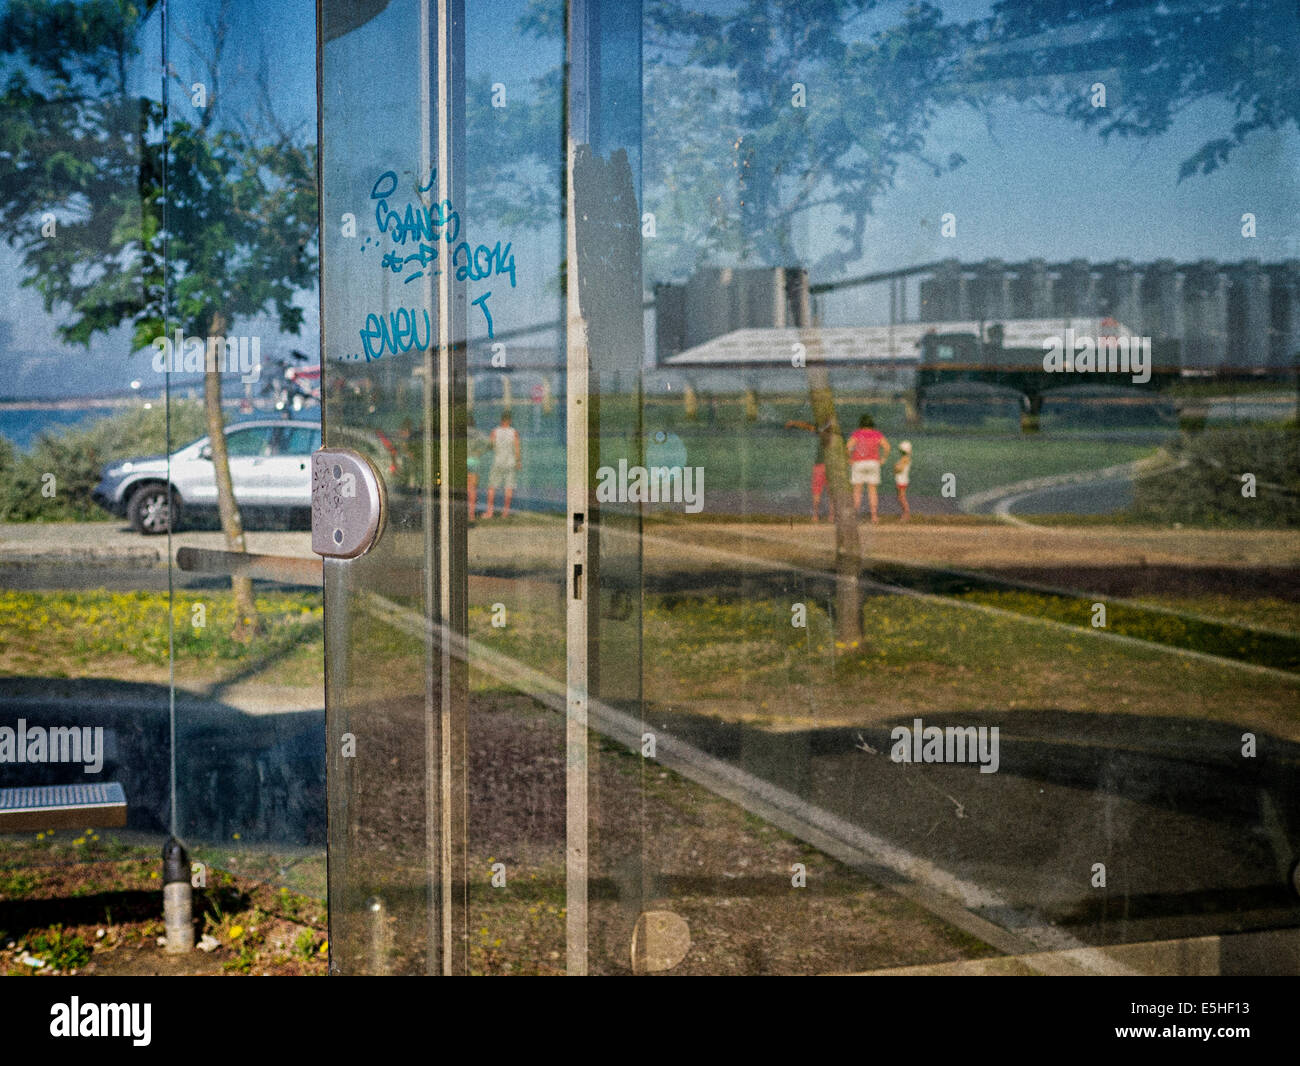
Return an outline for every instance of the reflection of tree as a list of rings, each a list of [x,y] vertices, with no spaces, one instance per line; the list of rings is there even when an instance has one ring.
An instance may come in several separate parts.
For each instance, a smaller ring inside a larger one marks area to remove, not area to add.
[[[809,265],[831,276],[863,256],[866,221],[907,161],[939,175],[963,163],[961,156],[927,150],[926,134],[939,110],[959,105],[987,111],[1011,101],[1023,102],[1110,136],[1149,138],[1167,132],[1181,111],[1217,99],[1235,109],[1231,127],[1213,132],[1182,164],[1179,177],[1212,172],[1254,133],[1296,125],[1300,117],[1300,60],[1294,11],[1285,3],[1233,0],[1210,6],[1186,2],[1153,5],[1149,0],[1002,0],[987,18],[955,22],[924,1],[887,17],[873,0],[739,0],[721,5],[679,0],[644,0],[643,209],[655,212],[657,235],[645,248],[648,277],[656,281],[687,277],[700,265]],[[503,222],[534,227],[557,217],[563,72],[558,67],[535,79],[530,97],[493,110],[487,81],[468,92],[469,183],[484,214]],[[559,0],[532,0],[516,31],[556,45],[564,32]],[[813,248],[799,246],[798,227],[813,210],[827,211],[839,224]],[[1106,107],[1094,107],[1091,87],[1099,80],[1107,87]],[[794,84],[804,85],[807,107],[794,107]]]
[[[962,163],[961,156],[928,153],[925,134],[939,109],[962,104],[986,111],[1009,101],[1024,101],[1109,136],[1149,138],[1167,132],[1180,112],[1213,98],[1231,105],[1236,115],[1229,129],[1213,132],[1181,166],[1179,178],[1215,170],[1253,133],[1296,125],[1300,114],[1300,36],[1291,4],[1236,0],[1214,5],[1116,0],[1103,4],[1041,0],[1002,0],[984,20],[946,21],[938,8],[924,3],[910,7],[883,28],[868,29],[883,18],[871,0],[830,0],[821,4],[744,0],[702,13],[689,0],[650,0],[646,10],[645,179],[647,206],[658,214],[659,238],[646,251],[652,278],[687,277],[696,266],[741,262],[787,266],[801,262],[831,276],[862,256],[865,222],[905,161],[918,161],[937,174]],[[818,206],[840,218],[833,237],[796,250],[797,219]],[[1106,107],[1094,107],[1092,86],[1100,80],[1107,89]],[[793,84],[806,86],[807,108],[792,107]]]
[[[1234,0],[1213,4],[1116,0],[1103,4],[1062,3],[1058,0],[1001,0],[989,20],[971,24],[964,32],[971,42],[968,79],[972,96],[981,102],[1001,93],[1020,99],[1035,98],[1048,109],[1097,130],[1101,136],[1149,137],[1167,132],[1180,112],[1207,99],[1217,99],[1233,107],[1234,121],[1226,133],[1209,137],[1180,167],[1179,179],[1216,170],[1253,133],[1296,125],[1300,118],[1300,26],[1293,3]],[[1107,88],[1106,107],[1094,107],[1091,85],[1099,82]]]
[[[557,225],[564,151],[561,136],[562,72],[557,68],[533,80],[531,93],[515,92],[505,108],[492,107],[492,78],[476,78],[466,85],[466,186],[473,203],[473,220],[490,219],[512,231]]]
[[[0,104],[0,234],[23,254],[24,282],[41,292],[47,312],[63,307],[71,313],[58,327],[64,340],[88,345],[92,336],[130,323],[136,350],[179,327],[187,336],[224,337],[234,320],[275,308],[282,330],[298,332],[303,317],[293,295],[315,281],[315,150],[275,123],[265,76],[259,79],[263,102],[261,128],[220,124],[219,78],[229,25],[228,4],[207,27],[210,40],[195,51],[206,63],[203,105],[175,109],[188,117],[167,117],[160,102],[134,93],[140,44],[151,5],[140,7],[101,0],[80,4],[45,0],[11,4],[0,28],[0,50],[26,61],[12,72]],[[226,456],[219,368],[209,363],[204,387],[222,523],[230,550],[244,551],[242,523],[233,495]],[[243,630],[258,628],[250,580],[233,580]],[[39,218],[49,212],[57,218],[56,237],[42,235]],[[178,79],[190,105],[190,79]]]
[[[897,25],[866,35],[857,19],[874,5],[863,0],[839,0],[803,5],[747,0],[720,14],[691,11],[689,5],[663,0],[648,9],[645,116],[647,201],[656,208],[666,199],[669,219],[696,217],[701,240],[694,249],[699,263],[730,259],[742,263],[789,266],[799,261],[794,238],[799,217],[816,208],[834,207],[841,218],[834,245],[819,249],[822,269],[833,273],[862,256],[866,220],[878,195],[891,186],[904,160],[918,161],[937,175],[963,162],[957,154],[940,161],[926,154],[924,134],[939,107],[961,99],[954,83],[962,37],[960,27],[943,24],[939,11],[924,4],[906,9]],[[701,167],[701,156],[711,157],[714,165]]]

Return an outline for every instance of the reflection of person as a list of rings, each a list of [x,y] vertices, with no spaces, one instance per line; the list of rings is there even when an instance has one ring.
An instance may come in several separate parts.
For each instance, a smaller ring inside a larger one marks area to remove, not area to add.
[[[500,423],[492,432],[489,439],[493,452],[493,463],[489,474],[486,507],[484,519],[493,518],[495,493],[498,488],[503,489],[503,501],[502,518],[508,517],[516,482],[516,475],[521,463],[521,444],[519,434],[511,425],[511,413],[507,411],[502,414]]]
[[[471,414],[467,422],[467,487],[468,521],[473,522],[477,514],[477,496],[479,477],[482,460],[489,448],[488,436],[478,429]]]
[[[867,487],[871,522],[878,522],[878,489],[881,479],[881,461],[889,455],[890,446],[883,434],[874,428],[874,421],[870,415],[864,413],[859,420],[859,428],[851,435],[847,444],[851,466],[851,483],[853,487],[855,513],[860,511],[863,485]]]
[[[819,521],[820,501],[826,487],[825,457],[831,434],[831,423],[821,428],[806,422],[792,420],[785,423],[785,428],[797,428],[818,434],[818,443],[811,478],[812,518],[813,524]],[[828,506],[829,518],[834,519],[834,498],[828,495]]]
[[[902,441],[899,447],[900,456],[894,467],[894,474],[897,491],[902,513],[902,520],[906,521],[910,516],[910,510],[906,492],[910,481],[910,467],[912,460],[912,446],[910,441]]]

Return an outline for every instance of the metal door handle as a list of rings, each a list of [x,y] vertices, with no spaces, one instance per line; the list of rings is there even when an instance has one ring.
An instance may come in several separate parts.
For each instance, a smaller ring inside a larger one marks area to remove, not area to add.
[[[387,509],[384,485],[379,473],[366,457],[348,449],[322,448],[312,455],[312,551],[326,558],[354,558],[370,550],[381,534]]]

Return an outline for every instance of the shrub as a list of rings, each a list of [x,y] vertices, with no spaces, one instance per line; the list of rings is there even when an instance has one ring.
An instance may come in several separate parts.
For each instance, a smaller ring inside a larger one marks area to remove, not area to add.
[[[1283,427],[1254,426],[1207,429],[1193,437],[1184,437],[1174,449],[1175,458],[1186,460],[1186,465],[1136,482],[1134,515],[1141,520],[1167,523],[1180,522],[1188,525],[1275,528],[1300,526],[1300,433],[1294,424]],[[1243,474],[1254,474],[1256,481],[1254,498],[1243,496]]]
[[[65,934],[61,925],[55,925],[45,932],[33,938],[29,943],[28,949],[33,956],[50,964],[53,969],[60,971],[67,971],[79,968],[90,961],[91,951],[84,939],[79,936]]]
[[[42,432],[29,453],[19,455],[8,440],[0,439],[0,521],[55,521],[99,519],[106,514],[90,498],[104,465],[118,459],[168,452],[167,411],[160,405],[149,409],[137,408],[97,420],[77,424],[60,433]],[[204,435],[206,427],[202,402],[178,400],[172,402],[170,450],[175,450]],[[52,497],[42,494],[47,474],[53,474],[55,491]]]

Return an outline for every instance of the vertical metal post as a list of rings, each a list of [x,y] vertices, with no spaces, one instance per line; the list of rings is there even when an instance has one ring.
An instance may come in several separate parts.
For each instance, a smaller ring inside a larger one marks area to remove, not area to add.
[[[570,0],[567,9],[565,280],[568,390],[567,575],[567,898],[568,973],[587,973],[595,951],[603,962],[625,959],[645,891],[641,847],[628,845],[625,833],[617,845],[604,846],[589,818],[597,785],[599,752],[587,743],[590,701],[597,699],[638,715],[641,709],[640,600],[640,510],[612,508],[602,515],[594,495],[594,471],[616,439],[627,441],[629,461],[641,462],[640,376],[644,359],[639,207],[641,138],[640,55],[641,8],[635,0]],[[589,930],[588,886],[596,850],[600,875],[617,880],[619,916],[612,925],[602,918],[602,944],[593,944]],[[607,391],[611,401],[604,416],[600,410]]]
[[[453,654],[453,636],[468,635],[468,557],[466,495],[467,298],[464,285],[453,281],[453,272],[445,270],[439,275],[439,422],[440,432],[438,492],[442,635],[440,646],[443,683],[441,714],[442,869],[443,974],[468,974],[468,810],[467,754],[468,682],[466,660]],[[464,0],[439,0],[439,44],[438,194],[440,202],[463,203],[465,164],[464,114],[466,54]]]
[[[425,598],[429,629],[426,696],[426,842],[428,850],[428,972],[454,975],[468,972],[467,787],[467,683],[465,662],[453,654],[454,636],[467,633],[467,541],[465,495],[466,308],[464,286],[456,283],[452,270],[439,273],[436,287],[425,277],[425,299],[436,306],[437,342],[423,353]],[[421,181],[433,173],[436,202],[461,203],[463,187],[464,71],[464,0],[420,0],[421,67],[427,89],[421,100]]]
[[[598,594],[591,570],[597,554],[589,456],[591,438],[590,356],[587,325],[581,307],[575,172],[578,145],[590,145],[593,119],[591,88],[595,15],[589,0],[572,0],[568,5],[565,195],[566,389],[567,460],[566,660],[566,972],[572,976],[588,973],[588,874],[589,852],[588,792],[589,745],[588,730],[592,625],[591,598]]]

